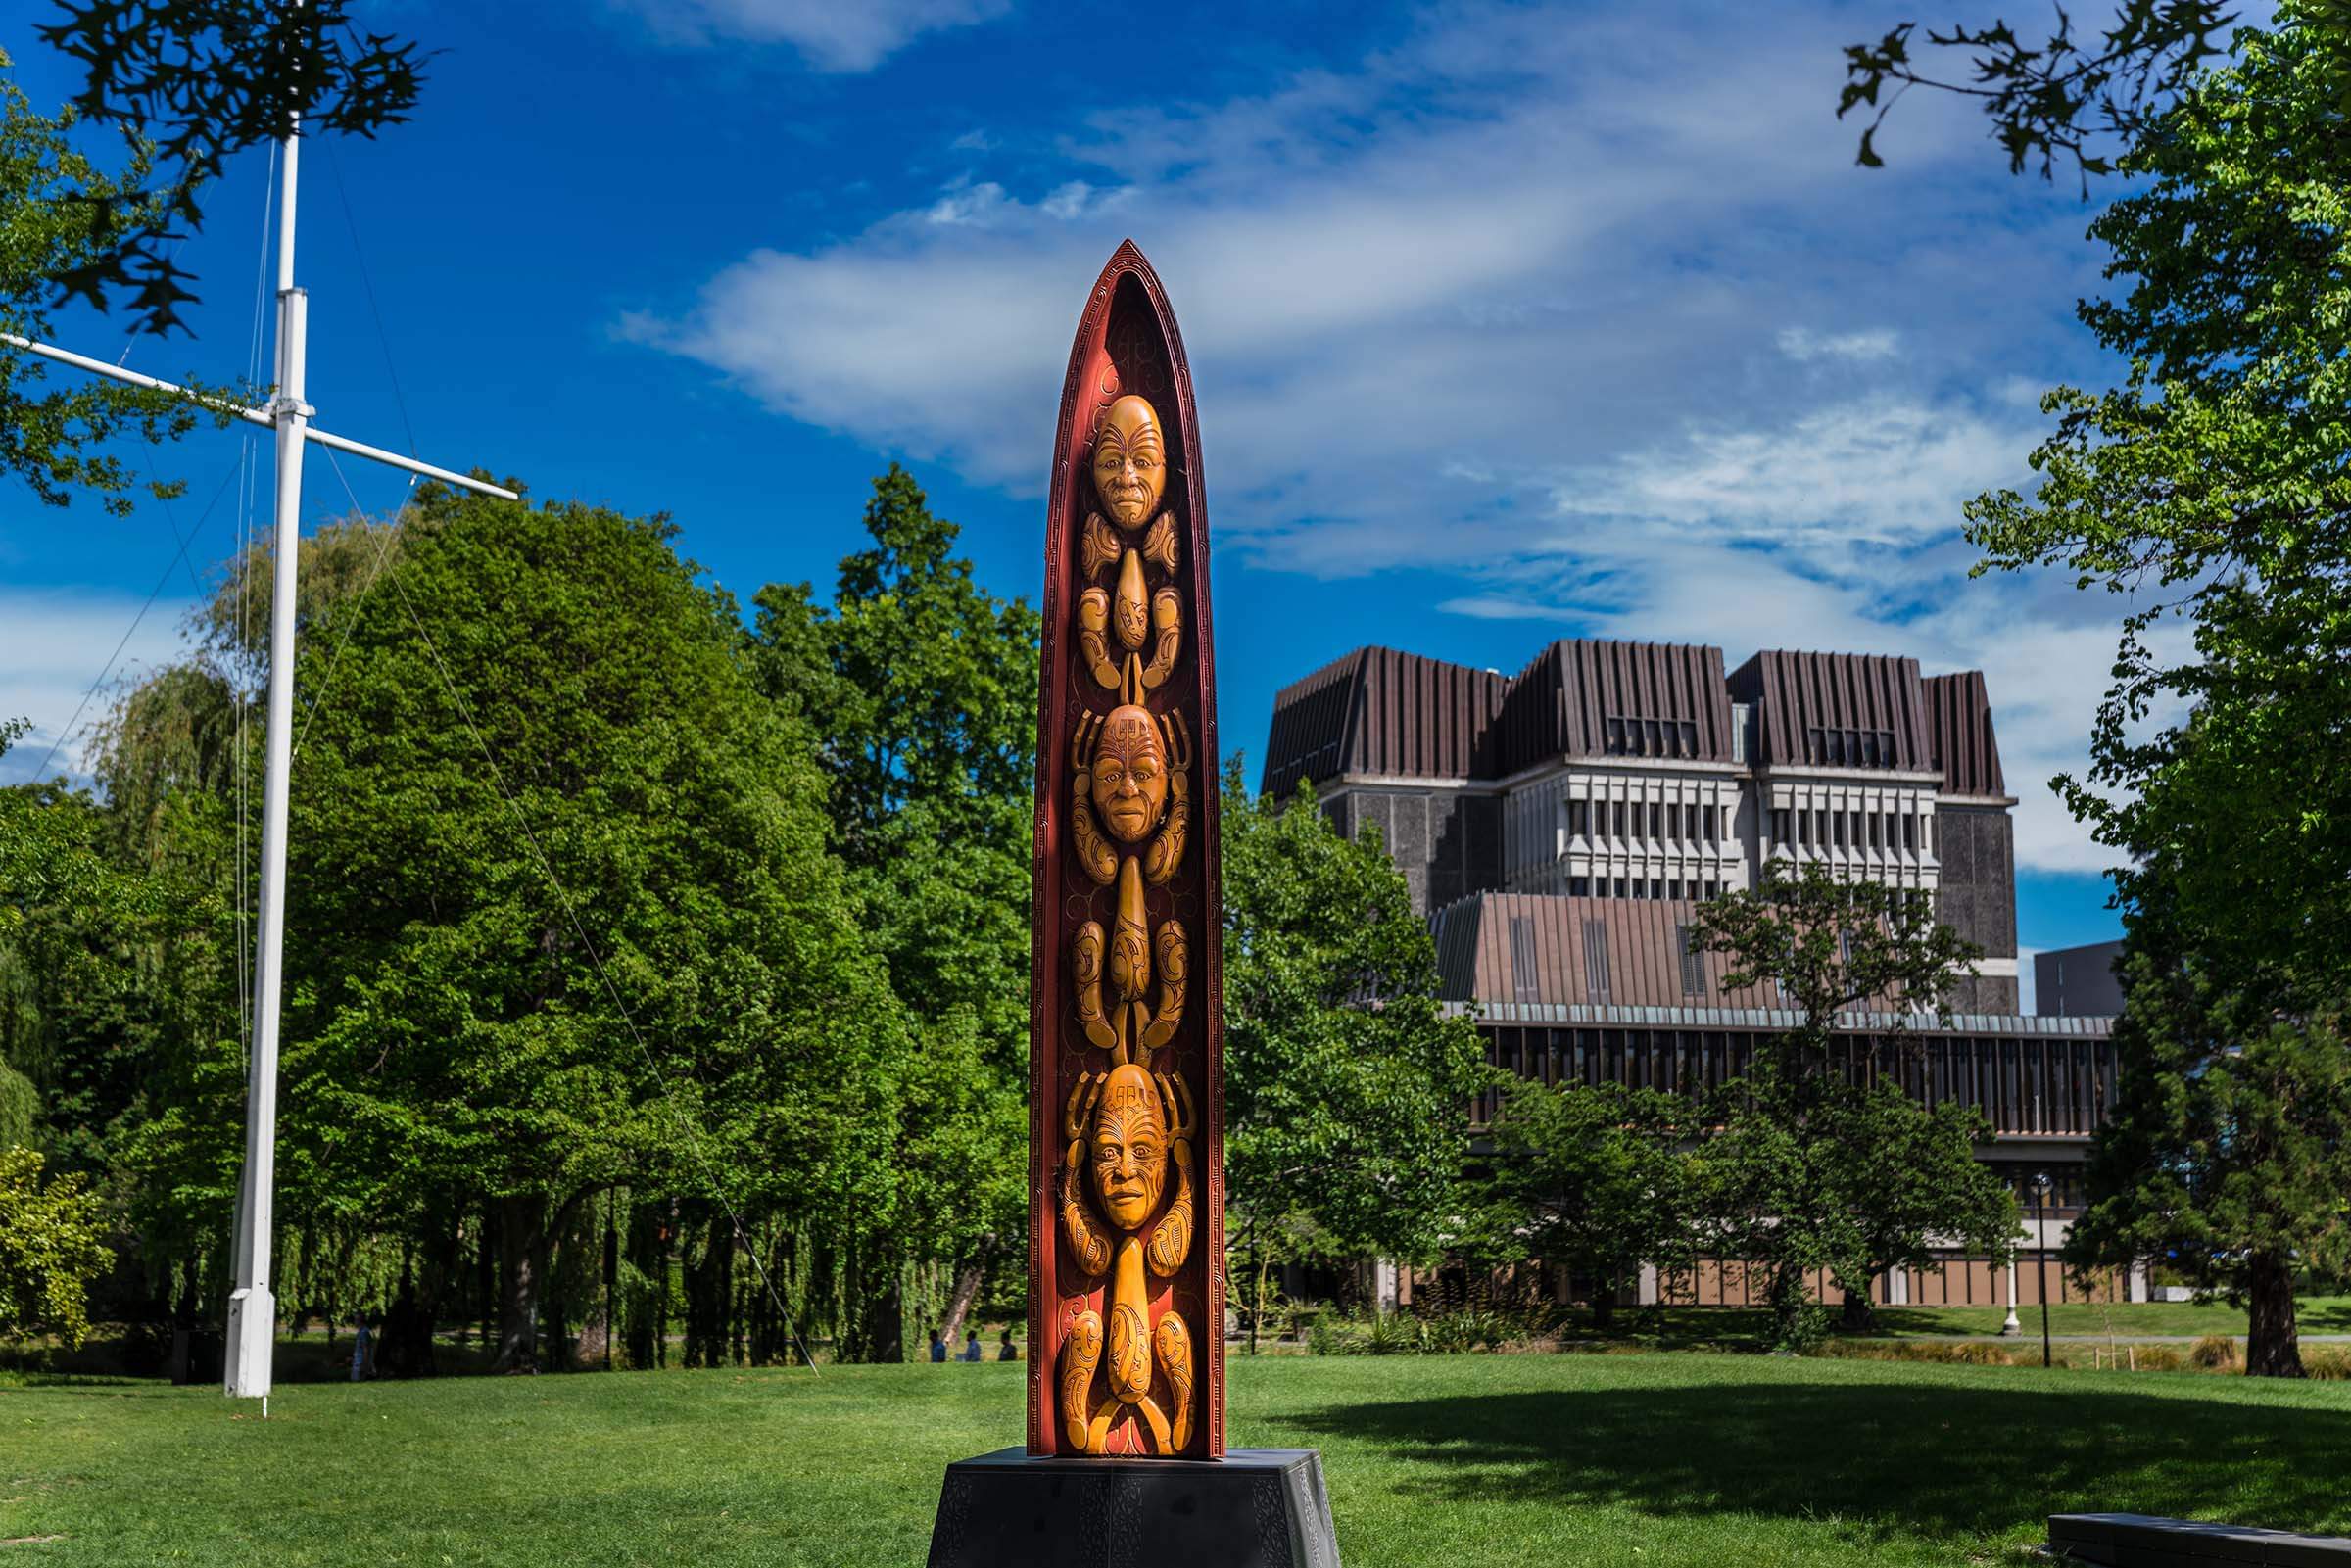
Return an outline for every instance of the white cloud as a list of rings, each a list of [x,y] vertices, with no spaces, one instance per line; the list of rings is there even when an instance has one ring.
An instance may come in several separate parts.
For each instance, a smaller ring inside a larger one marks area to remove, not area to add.
[[[1987,668],[2019,816],[2019,858],[2049,868],[2104,864],[2042,787],[2048,772],[2076,765],[2112,650],[2107,611],[2021,579],[1967,583],[1958,506],[1984,487],[2019,482],[2040,415],[2014,388],[2097,373],[2071,301],[2097,286],[2079,209],[2001,173],[1965,105],[1906,105],[1899,163],[1876,174],[1851,167],[1851,130],[1829,116],[1847,23],[1656,11],[1612,20],[1538,7],[1446,8],[1393,52],[1298,74],[1247,99],[1073,106],[1057,166],[922,193],[865,231],[800,250],[762,250],[718,267],[689,306],[626,318],[630,336],[705,363],[780,413],[1029,496],[1043,489],[1050,421],[1082,291],[1123,236],[1152,256],[1184,326],[1222,546],[1258,566],[1333,577],[1411,567],[1448,613],[1674,640],[1917,653],[1929,669]]]
[[[144,600],[134,595],[0,589],[0,719],[27,719],[32,728],[0,758],[0,783],[19,783],[63,773],[78,777],[87,773],[83,750],[91,724],[106,712],[112,691],[125,679],[181,655],[180,624],[190,606],[183,600],[160,599],[140,613]],[[122,648],[103,686],[90,694],[118,644]]]
[[[1790,327],[1780,331],[1777,341],[1781,353],[1792,360],[1802,362],[1825,358],[1864,362],[1893,357],[1898,351],[1898,335],[1892,330],[1883,328],[1840,334],[1817,334],[1802,327]]]
[[[705,45],[724,40],[790,44],[817,70],[833,72],[867,71],[923,34],[984,23],[1008,12],[1010,0],[617,0],[643,17],[660,38],[678,45]]]

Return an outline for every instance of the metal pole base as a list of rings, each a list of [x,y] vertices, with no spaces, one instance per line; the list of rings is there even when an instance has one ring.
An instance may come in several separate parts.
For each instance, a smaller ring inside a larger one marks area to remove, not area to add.
[[[2011,1307],[1998,1332],[2001,1337],[2012,1337],[2021,1334],[2021,1323],[2013,1308]]]
[[[264,1287],[257,1286],[237,1289],[230,1299],[226,1342],[224,1349],[224,1395],[237,1398],[265,1398],[271,1391],[272,1356],[275,1322],[275,1305],[272,1293]]]

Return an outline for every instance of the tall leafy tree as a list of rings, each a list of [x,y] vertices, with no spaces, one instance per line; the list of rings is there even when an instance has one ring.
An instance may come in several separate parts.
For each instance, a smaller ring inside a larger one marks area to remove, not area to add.
[[[844,862],[916,1035],[930,1085],[914,1102],[904,1171],[922,1190],[911,1202],[923,1222],[895,1239],[958,1265],[945,1315],[951,1329],[969,1308],[988,1268],[1023,1257],[1031,816],[1039,617],[1024,600],[999,598],[975,583],[971,561],[955,553],[957,525],[933,513],[915,478],[894,464],[876,480],[864,521],[870,545],[842,559],[829,604],[808,584],[768,586],[757,594],[751,664],[766,693],[817,734],[830,785],[831,844]],[[880,1237],[863,1244],[895,1258]]]
[[[1354,841],[1336,832],[1306,787],[1289,803],[1248,795],[1236,760],[1226,770],[1221,811],[1223,933],[1225,1159],[1229,1238],[1263,1281],[1268,1264],[1306,1257],[1429,1259],[1462,1231],[1471,1197],[1462,1186],[1475,1097],[1495,1082],[1472,1020],[1447,1011],[1441,998],[1433,940],[1375,832]]]
[[[2139,1090],[2123,1098],[2102,1148],[2083,1256],[2104,1258],[2167,1233],[2248,1266],[2212,1264],[2249,1296],[2263,1339],[2248,1371],[2295,1371],[2289,1259],[2327,1253],[2340,1213],[2290,1199],[2275,1211],[2236,1201],[2231,1171],[2290,1196],[2315,1174],[2308,1160],[2340,1140],[2341,1022],[2351,992],[2351,136],[2345,136],[2351,40],[2334,7],[2290,3],[2272,29],[2240,32],[2235,63],[2203,78],[2144,133],[2123,166],[2137,185],[2091,223],[2127,292],[2083,304],[2082,319],[2132,366],[2123,385],[2099,393],[2061,386],[2042,401],[2057,426],[2035,453],[2036,494],[1989,493],[1967,509],[1987,569],[2063,564],[2082,585],[2133,596],[2086,777],[2057,782],[2071,808],[2123,862],[2114,874],[2130,952],[2125,1069]]]
[[[1773,985],[1799,1019],[1794,1027],[1758,1041],[1749,1070],[1723,1094],[1719,1125],[1705,1151],[1706,1210],[1714,1252],[1763,1272],[1776,1344],[1793,1347],[1817,1337],[1825,1323],[1809,1283],[1816,1272],[1833,1274],[1851,1300],[1888,1267],[1926,1260],[1938,1240],[2003,1256],[2012,1246],[2018,1218],[2012,1192],[1974,1153],[1991,1130],[1977,1112],[1956,1106],[1926,1107],[1880,1074],[1892,1065],[1861,1054],[1835,1033],[1841,1015],[1859,1009],[1941,1014],[1977,950],[1939,921],[1915,890],[1833,878],[1816,862],[1796,876],[1772,860],[1754,890],[1732,892],[1701,906],[1692,939],[1730,957],[1725,990]],[[1900,1179],[1888,1179],[1885,1163],[1895,1153],[1912,1164]]]
[[[2302,1376],[2293,1285],[2303,1269],[2332,1275],[2351,1265],[2351,1041],[2341,1013],[2284,1018],[2183,948],[2160,907],[2141,892],[2126,950],[2126,1006],[2115,1031],[2121,1063],[2115,1105],[2093,1147],[2089,1175],[2091,1202],[2067,1238],[2067,1260],[2078,1269],[2159,1258],[2194,1284],[2248,1307],[2247,1373],[2258,1376]]]
[[[315,704],[302,719],[290,829],[288,989],[280,1175],[292,1210],[334,1223],[420,1226],[424,1208],[489,1200],[503,1244],[501,1359],[527,1363],[553,1239],[589,1195],[615,1182],[799,1216],[892,1212],[889,1144],[900,1107],[891,1062],[909,1049],[903,1022],[824,835],[823,784],[805,729],[759,699],[741,658],[735,610],[671,550],[671,526],[570,504],[538,507],[430,492],[399,523],[366,530],[380,575],[372,590],[323,606],[305,644]]]

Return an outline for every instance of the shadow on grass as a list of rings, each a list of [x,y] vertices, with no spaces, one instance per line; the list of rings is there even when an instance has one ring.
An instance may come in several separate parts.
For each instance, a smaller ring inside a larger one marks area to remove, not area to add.
[[[2351,1412],[2082,1390],[1977,1389],[1954,1384],[1820,1386],[1732,1383],[1705,1387],[1450,1397],[1325,1409],[1299,1416],[1299,1425],[1332,1439],[1362,1439],[1425,1469],[1403,1489],[1446,1498],[1543,1497],[1564,1506],[1613,1502],[1659,1516],[1731,1515],[1839,1520],[1867,1539],[1946,1538],[1958,1533],[2008,1536],[2055,1511],[2133,1511],[2338,1533],[2350,1526]]]

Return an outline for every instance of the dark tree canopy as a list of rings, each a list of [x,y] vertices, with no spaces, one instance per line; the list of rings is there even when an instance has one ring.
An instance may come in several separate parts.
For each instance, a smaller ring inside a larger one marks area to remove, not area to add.
[[[1956,24],[1943,32],[1901,22],[1876,41],[1847,46],[1847,80],[1837,106],[1840,119],[1857,108],[1873,111],[1860,134],[1856,162],[1865,167],[1884,166],[1873,139],[1901,94],[1916,86],[1977,99],[2014,173],[2033,166],[2048,180],[2061,161],[2070,163],[2082,178],[2112,169],[2112,157],[2096,148],[2133,143],[2208,62],[2227,53],[2224,39],[2235,17],[2227,6],[2208,0],[2124,0],[2110,25],[2094,35],[2077,33],[2075,18],[2061,6],[2045,33],[2022,33],[2002,19],[1981,26]],[[1920,51],[1922,37],[1926,48],[1965,61],[1941,70]]]
[[[194,300],[190,275],[170,258],[171,241],[202,226],[205,190],[236,153],[283,137],[297,116],[307,130],[366,135],[407,119],[421,89],[423,55],[416,44],[354,26],[349,0],[56,0],[57,20],[35,26],[39,37],[76,62],[85,77],[74,107],[91,122],[117,124],[154,151],[164,175],[151,181],[144,162],[126,187],[83,194],[99,240],[87,254],[66,259],[51,275],[60,302],[78,298],[102,309],[125,298],[138,330],[159,335],[184,327],[178,309]]]

